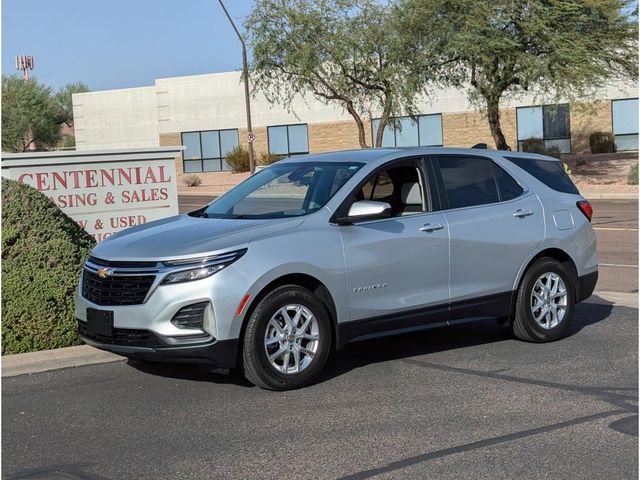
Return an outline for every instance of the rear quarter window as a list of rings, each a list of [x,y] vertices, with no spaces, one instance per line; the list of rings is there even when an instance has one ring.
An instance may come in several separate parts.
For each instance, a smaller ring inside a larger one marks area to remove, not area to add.
[[[580,193],[564,170],[564,168],[561,161],[553,161],[522,157],[504,157],[543,183],[550,188],[561,193],[576,194]]]

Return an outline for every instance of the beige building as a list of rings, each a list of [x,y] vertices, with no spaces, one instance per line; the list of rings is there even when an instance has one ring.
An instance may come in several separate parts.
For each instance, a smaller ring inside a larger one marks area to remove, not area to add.
[[[183,155],[176,159],[177,172],[223,171],[228,169],[224,157],[225,153],[236,145],[248,143],[243,91],[238,72],[158,79],[153,86],[137,88],[82,93],[73,95],[77,150],[185,145]],[[504,103],[501,113],[502,128],[513,150],[521,146],[522,140],[533,138],[541,139],[548,148],[554,146],[564,153],[589,153],[589,134],[595,131],[613,132],[617,150],[638,150],[638,86],[614,82],[597,94],[597,99],[579,104],[560,103],[549,105],[534,97],[524,97]],[[359,148],[356,125],[350,115],[336,104],[327,105],[311,97],[297,97],[289,110],[269,103],[261,94],[251,100],[255,151],[289,155]],[[406,146],[419,145],[468,147],[478,143],[493,144],[487,121],[469,102],[464,90],[444,89],[420,101],[418,106],[421,116],[399,118],[394,129],[390,124],[385,131],[383,146]],[[367,140],[369,144],[377,121],[374,114],[368,121]]]

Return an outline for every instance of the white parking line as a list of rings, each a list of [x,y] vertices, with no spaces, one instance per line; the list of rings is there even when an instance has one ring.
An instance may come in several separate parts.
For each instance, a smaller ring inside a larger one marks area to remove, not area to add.
[[[633,268],[638,268],[638,265],[617,264],[600,263],[597,265],[605,267]]]
[[[600,227],[594,226],[593,229],[595,231],[624,231],[633,232],[637,232],[640,230],[637,228],[617,227]]]

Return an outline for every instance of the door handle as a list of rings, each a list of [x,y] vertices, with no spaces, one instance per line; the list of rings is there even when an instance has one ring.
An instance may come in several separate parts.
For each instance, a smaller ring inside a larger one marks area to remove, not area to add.
[[[443,229],[444,228],[441,224],[437,224],[427,223],[420,228],[420,231],[425,232],[431,232]]]
[[[533,215],[534,212],[530,209],[525,210],[521,209],[517,209],[513,215],[515,217],[522,218]]]

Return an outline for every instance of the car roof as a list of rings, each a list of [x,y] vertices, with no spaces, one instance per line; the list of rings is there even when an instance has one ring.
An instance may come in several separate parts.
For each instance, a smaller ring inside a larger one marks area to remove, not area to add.
[[[496,158],[510,157],[525,158],[533,158],[543,160],[557,161],[558,159],[534,153],[510,151],[503,151],[488,149],[433,147],[388,147],[384,148],[373,148],[348,150],[296,156],[281,160],[281,162],[293,163],[310,162],[342,162],[367,163],[379,163],[397,158],[409,156],[446,154],[450,155],[455,154]]]

